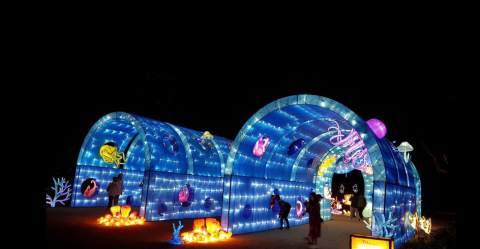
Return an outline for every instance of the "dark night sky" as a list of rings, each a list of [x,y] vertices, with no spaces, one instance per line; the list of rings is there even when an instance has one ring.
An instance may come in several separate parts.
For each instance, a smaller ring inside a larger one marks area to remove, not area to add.
[[[256,112],[269,103],[286,96],[301,94],[325,96],[343,104],[366,120],[373,118],[383,121],[387,127],[387,139],[398,142],[407,141],[414,147],[412,159],[420,173],[421,181],[432,182],[437,186],[454,179],[456,142],[454,138],[458,73],[446,52],[440,54],[435,51],[444,44],[430,44],[426,42],[407,43],[402,46],[394,46],[388,42],[371,44],[367,47],[347,46],[341,49],[310,50],[297,44],[297,49],[281,50],[282,44],[259,44],[249,41],[242,46],[234,46],[228,42],[206,43],[204,47],[198,43],[194,46],[187,41],[152,44],[121,42],[111,43],[85,39],[80,42],[72,35],[58,41],[51,56],[54,60],[52,79],[46,101],[50,105],[47,113],[52,121],[51,141],[56,149],[51,169],[47,174],[47,179],[73,173],[80,148],[89,130],[98,119],[112,112],[121,111],[200,131],[209,131],[213,134],[233,140],[244,123]],[[440,167],[449,173],[437,173],[420,140],[440,160]],[[443,154],[447,155],[450,164],[443,162]],[[425,191],[435,191],[434,187],[424,186]]]

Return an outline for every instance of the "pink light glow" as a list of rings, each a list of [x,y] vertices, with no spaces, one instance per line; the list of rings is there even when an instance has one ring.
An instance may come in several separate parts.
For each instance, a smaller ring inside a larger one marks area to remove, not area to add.
[[[366,123],[378,138],[382,138],[386,135],[387,131],[386,127],[383,122],[377,119],[371,119],[367,121],[366,122]]]
[[[187,201],[189,196],[189,192],[187,187],[183,187],[183,188],[184,189],[180,190],[179,195],[179,202],[182,203]]]
[[[253,150],[253,154],[258,157],[262,156],[265,152],[270,142],[270,138],[269,136],[265,136],[261,138],[255,143]]]

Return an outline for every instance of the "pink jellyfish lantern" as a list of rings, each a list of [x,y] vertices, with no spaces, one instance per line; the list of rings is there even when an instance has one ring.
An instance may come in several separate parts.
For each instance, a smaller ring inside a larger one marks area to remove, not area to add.
[[[371,119],[365,122],[367,123],[367,124],[373,132],[378,138],[383,138],[386,134],[387,130],[386,127],[383,122],[377,119]]]

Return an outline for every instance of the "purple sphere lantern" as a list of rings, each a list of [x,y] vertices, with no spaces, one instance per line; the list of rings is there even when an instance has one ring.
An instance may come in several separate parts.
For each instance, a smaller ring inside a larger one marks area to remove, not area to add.
[[[378,138],[383,138],[386,134],[387,130],[386,127],[383,122],[377,119],[371,119],[365,122],[367,123],[367,124],[373,132]]]

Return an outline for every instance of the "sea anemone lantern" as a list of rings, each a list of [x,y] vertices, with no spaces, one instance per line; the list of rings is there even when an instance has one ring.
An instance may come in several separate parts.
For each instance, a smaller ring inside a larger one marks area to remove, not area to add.
[[[109,226],[120,226],[141,225],[145,223],[145,218],[137,215],[137,211],[130,213],[132,207],[128,205],[123,206],[112,206],[110,209],[113,214],[105,214],[104,216],[97,219],[97,223]]]
[[[214,218],[207,218],[205,219],[195,219],[192,231],[182,233],[181,235],[184,242],[194,242],[201,243],[212,242],[229,239],[232,235],[232,232],[227,232],[221,228],[220,222],[219,222]]]

